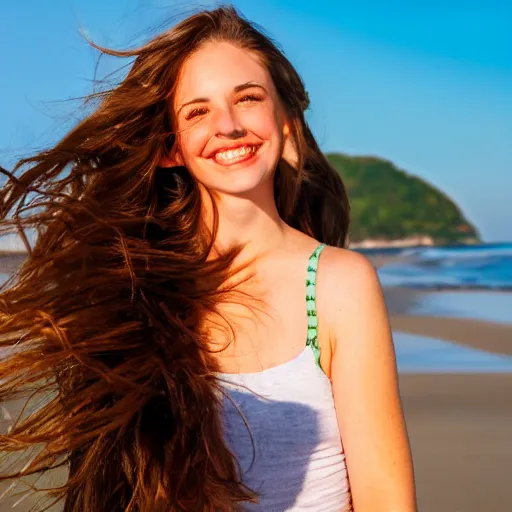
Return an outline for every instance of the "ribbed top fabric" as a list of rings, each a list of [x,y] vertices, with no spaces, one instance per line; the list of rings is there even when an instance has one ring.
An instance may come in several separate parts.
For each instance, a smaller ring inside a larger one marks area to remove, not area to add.
[[[226,395],[223,400],[223,419],[226,442],[236,457],[240,466],[241,477],[245,484],[259,494],[259,504],[244,504],[241,510],[272,512],[296,511],[335,512],[348,512],[352,510],[345,458],[336,416],[330,381],[320,368],[317,334],[316,297],[316,270],[323,245],[317,248],[309,260],[306,284],[306,294],[308,317],[308,334],[305,348],[297,357],[283,364],[256,373],[230,374],[222,373],[218,374]]]

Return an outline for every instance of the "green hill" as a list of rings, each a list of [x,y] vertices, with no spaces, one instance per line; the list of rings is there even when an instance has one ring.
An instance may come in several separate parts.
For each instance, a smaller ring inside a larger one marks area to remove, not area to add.
[[[352,213],[352,221],[350,233],[350,240],[355,242],[367,239],[393,240],[419,236],[430,236],[435,243],[457,243],[479,240],[479,234],[473,225],[467,221],[455,203],[439,190],[420,179],[396,168],[391,162],[374,157],[360,157],[341,154],[326,154],[327,158],[340,174],[348,190]]]

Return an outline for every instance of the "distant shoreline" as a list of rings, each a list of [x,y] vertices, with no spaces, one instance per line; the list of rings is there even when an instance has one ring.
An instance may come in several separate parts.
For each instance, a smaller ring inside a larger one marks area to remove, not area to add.
[[[478,239],[470,237],[456,241],[436,242],[435,239],[428,235],[418,235],[396,239],[372,238],[359,241],[354,241],[349,244],[350,248],[357,249],[373,249],[377,250],[382,249],[395,248],[400,249],[428,247],[439,247],[462,246],[472,247],[484,244]]]
[[[355,249],[372,249],[401,248],[424,247],[431,247],[435,245],[434,239],[429,236],[420,236],[416,237],[409,237],[401,239],[393,239],[389,240],[383,239],[368,239],[356,242],[350,242],[349,247]]]

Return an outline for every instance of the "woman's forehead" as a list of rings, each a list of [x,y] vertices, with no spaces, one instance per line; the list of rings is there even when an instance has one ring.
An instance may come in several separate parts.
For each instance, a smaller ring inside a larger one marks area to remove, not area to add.
[[[226,42],[212,42],[206,44],[188,58],[183,65],[178,82],[175,99],[177,105],[188,101],[193,97],[209,97],[219,93],[223,94],[241,84],[249,82],[256,82],[268,89],[272,89],[272,80],[269,73],[260,56],[254,52],[238,47]]]

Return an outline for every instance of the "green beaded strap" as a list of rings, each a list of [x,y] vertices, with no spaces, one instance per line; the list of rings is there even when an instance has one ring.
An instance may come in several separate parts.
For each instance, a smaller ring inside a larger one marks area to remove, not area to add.
[[[320,350],[317,331],[318,327],[318,322],[316,304],[316,278],[319,259],[321,252],[325,247],[325,243],[318,246],[310,257],[308,263],[306,282],[306,304],[308,324],[307,340],[306,345],[311,347],[314,355],[316,364],[320,367]]]

